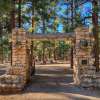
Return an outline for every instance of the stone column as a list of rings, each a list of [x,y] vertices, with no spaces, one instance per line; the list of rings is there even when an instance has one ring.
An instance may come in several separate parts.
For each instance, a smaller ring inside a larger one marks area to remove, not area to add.
[[[14,75],[22,75],[24,78],[23,83],[26,83],[29,78],[29,73],[30,75],[29,69],[30,71],[29,67],[28,54],[27,50],[28,50],[27,42],[27,38],[26,33],[23,29],[14,29],[12,33],[12,66],[10,70],[9,69],[9,74]]]
[[[80,85],[78,84],[83,85],[89,86],[93,85],[92,82],[92,78],[91,76],[95,75],[95,67],[93,65],[93,61],[91,64],[92,58],[92,52],[91,52],[93,48],[93,40],[92,33],[90,33],[88,28],[83,27],[79,27],[81,28],[77,28],[75,31],[76,39],[75,47],[74,62],[74,78],[75,84]]]
[[[21,91],[23,89],[27,82],[30,78],[30,68],[28,58],[29,54],[28,53],[27,38],[26,33],[23,29],[14,29],[12,33],[12,65],[7,72],[7,73],[1,76],[0,77],[0,92],[10,92],[8,93],[14,92],[12,93],[16,92],[15,93],[18,91]]]

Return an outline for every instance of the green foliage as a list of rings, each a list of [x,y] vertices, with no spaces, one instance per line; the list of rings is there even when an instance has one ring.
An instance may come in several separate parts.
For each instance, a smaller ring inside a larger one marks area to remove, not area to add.
[[[8,46],[9,44],[9,42],[7,36],[3,36],[1,37],[0,38],[0,45]]]
[[[0,3],[0,13],[2,14],[10,12],[12,8],[12,0],[1,0]]]
[[[35,41],[34,44],[34,53],[37,57],[42,59],[43,61],[42,57],[43,59],[43,53],[45,57],[51,59],[53,56],[54,58],[54,50],[56,55],[56,56],[61,58],[62,59],[67,57],[65,56],[67,56],[71,46],[70,44],[64,41],[53,41],[47,40],[44,40],[40,41]]]
[[[79,27],[77,26],[82,26],[82,23],[81,14],[77,14],[75,18],[76,22],[76,26]]]

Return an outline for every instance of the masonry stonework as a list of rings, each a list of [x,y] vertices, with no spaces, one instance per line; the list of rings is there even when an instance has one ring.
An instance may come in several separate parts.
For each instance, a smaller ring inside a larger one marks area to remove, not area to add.
[[[93,50],[94,40],[92,32],[89,32],[89,29],[84,27],[80,27],[82,28],[78,28],[75,30],[75,34],[76,40],[74,52],[75,52],[74,55],[74,80],[75,84],[80,85],[86,87],[92,87],[90,86],[96,87],[100,87],[100,71],[98,72],[96,72],[96,69],[94,65],[94,54]]]
[[[27,42],[26,32],[22,29],[14,29],[12,33],[12,65],[4,75],[0,76],[0,92],[12,92],[21,91],[23,89],[30,77],[30,71],[29,73],[30,68],[29,67],[28,56],[29,54],[27,52],[28,49]]]

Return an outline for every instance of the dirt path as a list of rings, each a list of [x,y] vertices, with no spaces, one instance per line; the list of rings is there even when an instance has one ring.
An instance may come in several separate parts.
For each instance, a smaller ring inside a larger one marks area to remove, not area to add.
[[[85,89],[78,87],[75,86],[73,82],[72,74],[72,70],[67,66],[69,65],[63,64],[58,64],[60,65],[54,64],[52,65],[45,65],[47,66],[42,65],[38,65],[36,68],[36,75],[32,77],[32,81],[31,82],[28,86],[28,88],[27,86],[22,94],[4,95],[0,95],[0,100],[100,100],[100,91],[94,90]]]

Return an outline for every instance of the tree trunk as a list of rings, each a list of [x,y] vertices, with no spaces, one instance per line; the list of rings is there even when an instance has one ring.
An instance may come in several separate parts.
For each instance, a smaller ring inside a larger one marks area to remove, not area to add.
[[[1,50],[0,51],[1,61],[2,65],[4,60],[3,57],[3,44],[1,43],[0,48]],[[1,39],[2,42],[2,35],[0,35]]]
[[[31,75],[34,75],[35,73],[35,58],[33,53],[34,47],[34,41],[31,41],[31,60],[30,58],[31,62],[32,71]]]
[[[54,61],[56,61],[56,44],[54,40]]]
[[[98,0],[93,0],[92,4],[93,6],[92,20],[93,24],[93,32],[95,41],[94,45],[95,57],[95,61],[96,71],[99,71],[99,34],[98,21],[98,9],[97,11],[98,7]]]
[[[35,19],[34,18],[35,6],[35,2],[36,1],[32,0],[32,28],[36,27],[34,26],[35,22],[34,24]],[[33,31],[34,31],[34,30],[33,29]],[[32,33],[33,33],[33,32],[32,31]]]
[[[22,0],[19,0],[18,9],[18,27],[21,28],[21,4]]]
[[[45,26],[45,0],[43,0],[43,8],[42,17],[43,29],[43,34],[45,34],[46,27]]]
[[[0,46],[0,59],[1,57],[0,61],[1,60],[0,62],[3,63],[3,44],[1,43]],[[2,33],[3,31],[2,22],[0,22],[0,36],[1,42],[2,42]]]
[[[46,64],[45,57],[45,44],[44,42],[42,47],[43,49],[43,56],[42,54],[43,58],[43,64]]]
[[[54,61],[56,61],[56,49],[54,47]]]
[[[73,68],[73,47],[71,47],[71,68]]]
[[[11,33],[13,28],[14,29],[16,26],[16,22],[15,15],[16,11],[15,13],[15,0],[12,0],[13,10],[12,8],[11,15],[11,20],[10,18],[11,22]],[[11,66],[12,64],[12,41],[10,45],[11,51]]]
[[[71,22],[72,26],[71,26],[73,30],[74,24],[74,17],[73,19],[74,15],[74,1],[72,0],[71,7]]]
[[[13,10],[11,12],[11,29],[15,28],[15,0],[12,0],[13,8]]]

